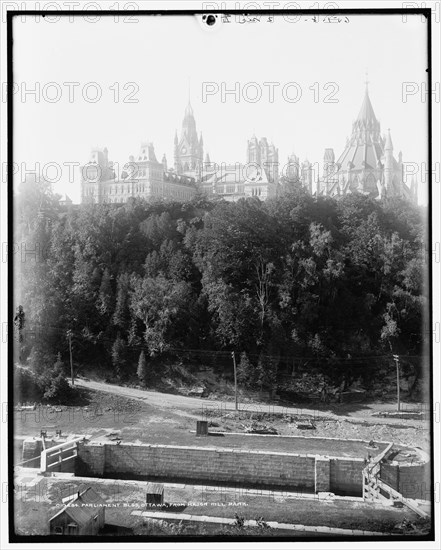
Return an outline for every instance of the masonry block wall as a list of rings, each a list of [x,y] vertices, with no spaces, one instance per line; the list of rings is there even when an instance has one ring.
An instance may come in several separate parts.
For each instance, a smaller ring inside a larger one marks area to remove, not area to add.
[[[380,479],[394,489],[400,492],[404,497],[409,498],[426,500],[430,500],[431,496],[431,477],[430,462],[422,464],[410,464],[382,463],[380,467]]]
[[[185,480],[247,483],[288,488],[313,492],[315,488],[315,457],[280,453],[254,452],[235,450],[157,445],[115,445],[111,444],[95,445],[80,444],[78,473],[109,476],[141,476]]]
[[[40,465],[40,458],[42,450],[42,443],[41,439],[28,438],[23,441],[22,454],[22,460],[27,462],[22,466],[29,468],[38,468]]]
[[[315,462],[315,492],[330,492],[330,459],[325,457],[316,457]]]
[[[337,458],[332,458],[330,461],[330,491],[336,494],[361,497],[362,495],[363,475],[362,473],[365,466],[364,460],[353,458],[349,459]]]
[[[41,453],[43,449],[43,444],[41,438],[35,439],[37,438],[29,437],[23,441],[22,452],[22,461],[26,461],[26,464],[23,464],[24,467],[33,468],[39,468],[41,460]],[[56,441],[49,439],[45,439],[45,447],[48,448],[55,446],[57,443]]]
[[[331,491],[337,494],[360,496],[362,491],[362,470],[365,463],[361,459],[344,459],[271,452],[244,451],[236,449],[221,449],[159,445],[113,444],[90,444],[80,443],[78,447],[77,474],[104,477],[144,477],[186,481],[194,481],[247,484],[256,486],[279,487],[289,490],[310,492]]]
[[[76,466],[76,475],[90,475],[99,477],[103,477],[105,474],[105,455],[106,445],[97,444],[95,443],[85,444],[80,442],[77,447],[78,451]]]

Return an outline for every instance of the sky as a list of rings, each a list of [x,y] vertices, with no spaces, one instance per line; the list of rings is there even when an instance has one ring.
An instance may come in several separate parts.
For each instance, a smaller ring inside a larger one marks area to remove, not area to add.
[[[325,148],[333,148],[338,159],[361,106],[367,79],[374,110],[383,132],[390,128],[396,157],[402,150],[404,162],[413,162],[420,180],[427,157],[427,100],[425,95],[427,76],[426,25],[419,16],[383,15],[349,16],[349,22],[327,23],[322,18],[315,24],[311,15],[290,22],[279,16],[271,23],[265,18],[258,23],[218,22],[212,29],[201,23],[200,16],[137,16],[134,22],[110,16],[91,22],[79,16],[54,20],[16,17],[14,21],[14,159],[18,167],[18,179],[37,165],[59,194],[68,194],[76,204],[80,199],[80,174],[78,166],[87,162],[92,147],[108,147],[110,159],[122,166],[132,154],[136,155],[142,141],[152,141],[159,162],[165,152],[170,167],[173,161],[173,142],[175,130],[180,131],[186,105],[190,95],[198,131],[202,131],[205,150],[215,162],[245,162],[247,141],[255,133],[258,138],[265,136],[278,147],[280,164],[284,164],[292,151],[302,160],[321,162]],[[420,185],[420,202],[426,203],[425,183]],[[236,88],[238,95],[221,93]],[[403,86],[409,93],[404,99]],[[26,93],[35,88],[36,94]]]

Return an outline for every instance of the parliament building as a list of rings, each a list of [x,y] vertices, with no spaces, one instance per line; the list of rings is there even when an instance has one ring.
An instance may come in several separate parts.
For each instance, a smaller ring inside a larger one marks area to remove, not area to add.
[[[278,149],[264,137],[259,139],[254,135],[248,140],[245,161],[232,164],[212,162],[208,154],[204,154],[203,134],[198,135],[192,106],[189,102],[185,110],[180,136],[175,132],[173,166],[169,167],[165,155],[158,162],[152,142],[142,142],[137,155],[130,157],[118,176],[106,149],[92,149],[90,159],[82,168],[82,203],[124,203],[133,198],[185,201],[189,200],[199,191],[211,198],[222,198],[229,201],[236,201],[241,198],[256,197],[262,200],[285,193],[299,186],[315,196],[326,195],[334,197],[356,192],[380,198],[387,196],[401,196],[417,204],[417,186],[414,178],[408,186],[403,177],[403,165],[401,151],[395,159],[390,129],[386,134],[381,134],[380,124],[375,115],[366,85],[362,106],[342,153],[337,159],[332,148],[325,149],[322,163],[312,164],[309,160],[299,163],[298,157],[293,153],[284,166],[280,166]]]

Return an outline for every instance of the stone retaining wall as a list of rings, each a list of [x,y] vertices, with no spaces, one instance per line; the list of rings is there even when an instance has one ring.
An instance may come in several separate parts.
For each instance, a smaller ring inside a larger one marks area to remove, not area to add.
[[[421,464],[404,464],[391,462],[393,463],[382,463],[380,467],[380,479],[407,498],[426,500],[431,500],[431,478],[430,463],[428,462]]]
[[[365,463],[363,459],[358,459],[352,458],[350,459],[336,458],[330,460],[330,491],[339,495],[362,496],[363,476],[363,470],[365,467]]]
[[[288,453],[247,451],[232,449],[223,449],[158,445],[112,444],[80,443],[78,449],[77,474],[104,477],[132,477],[159,478],[180,481],[235,483],[246,485],[281,488],[311,493],[323,491],[346,495],[361,496],[362,488],[362,471],[364,464],[363,459],[347,459],[320,457],[313,455],[301,455]]]

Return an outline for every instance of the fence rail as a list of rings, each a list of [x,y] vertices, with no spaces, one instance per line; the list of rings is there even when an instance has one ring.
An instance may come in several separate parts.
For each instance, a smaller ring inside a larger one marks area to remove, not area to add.
[[[60,464],[77,456],[77,443],[85,438],[82,437],[73,439],[52,447],[44,449],[41,454],[41,464],[40,468],[42,472],[46,472],[51,468]],[[71,455],[63,457],[63,454],[70,451],[73,451]],[[57,460],[53,462],[48,461],[53,458],[57,456]]]
[[[429,517],[427,513],[419,507],[418,502],[412,499],[406,498],[396,490],[380,479],[381,465],[381,461],[387,456],[393,445],[392,443],[387,446],[385,450],[374,458],[366,467],[363,471],[363,500],[374,500],[386,502],[390,500],[397,500],[401,502],[410,509],[421,517],[425,518]]]

